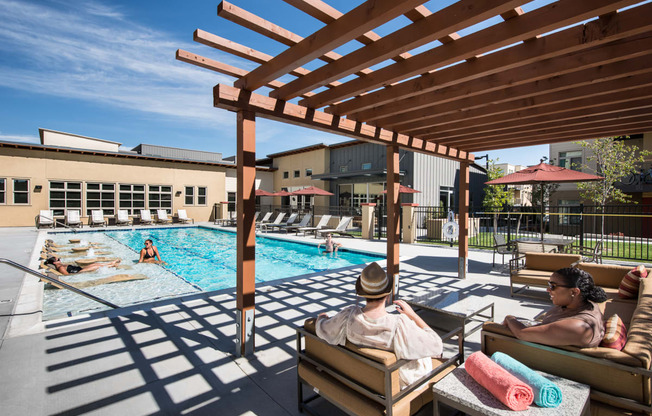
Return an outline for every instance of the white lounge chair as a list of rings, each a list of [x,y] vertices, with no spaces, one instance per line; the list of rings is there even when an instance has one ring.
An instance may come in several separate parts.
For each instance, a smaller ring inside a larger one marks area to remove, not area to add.
[[[50,227],[55,228],[55,222],[53,212],[52,210],[40,210],[40,214],[35,217],[35,224],[37,228],[46,227]]]
[[[91,215],[89,218],[89,226],[93,227],[94,226],[101,226],[105,227],[107,225],[107,221],[104,218],[102,210],[93,210],[91,211]]]
[[[282,212],[280,212],[273,223],[264,223],[260,225],[261,232],[262,231],[263,231],[267,232],[268,228],[273,227],[279,225],[284,218],[286,214]]]
[[[153,224],[153,220],[152,220],[150,211],[145,209],[141,209],[140,212],[140,224],[143,225],[149,224]]]
[[[324,235],[329,233],[348,236],[354,238],[352,234],[346,231],[347,228],[352,220],[353,217],[342,217],[338,225],[335,229],[326,229],[316,230],[315,237],[317,238],[318,235]]]
[[[295,224],[289,225],[279,225],[279,230],[285,231],[286,233],[295,229],[303,227],[306,227],[312,216],[309,212],[308,214],[305,214],[301,221],[298,224],[294,225]]]
[[[128,211],[126,210],[118,210],[117,216],[116,219],[116,225],[132,225],[132,221],[129,217]]]
[[[177,216],[179,221],[180,222],[185,224],[191,222],[194,224],[194,219],[188,217],[185,209],[179,209],[178,212]]]
[[[299,232],[303,232],[304,237],[308,232],[315,232],[327,226],[327,225],[331,218],[331,215],[323,215],[320,219],[319,224],[318,222],[317,226],[312,227],[308,226],[304,227],[299,227],[295,230],[297,236]]]
[[[283,227],[289,226],[293,224],[298,216],[298,214],[296,213],[292,213],[284,223],[273,224],[269,224],[265,226],[266,231],[268,231],[271,229],[279,229],[279,230]]]
[[[70,227],[78,227],[82,228],[84,226],[83,225],[80,218],[80,211],[78,210],[68,210],[66,213],[65,220],[65,224]]]
[[[158,209],[157,212],[157,220],[156,222],[160,224],[171,224],[172,220],[167,216],[167,211],[164,209]]]
[[[261,221],[257,221],[256,223],[256,227],[260,227],[261,224],[268,223],[273,213],[271,212],[267,212],[263,217]]]

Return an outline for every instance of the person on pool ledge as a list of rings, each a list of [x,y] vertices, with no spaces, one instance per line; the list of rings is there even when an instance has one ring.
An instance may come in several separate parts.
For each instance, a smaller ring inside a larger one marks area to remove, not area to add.
[[[153,242],[150,238],[145,241],[145,246],[140,252],[140,256],[139,263],[164,263],[161,258],[158,250],[156,246],[153,246]]]
[[[84,273],[94,271],[102,267],[117,267],[121,260],[119,259],[112,262],[100,263],[93,263],[83,267],[71,264],[66,264],[62,263],[60,258],[54,257],[49,257],[45,262],[46,265],[50,265],[54,266],[57,271],[63,275],[67,275],[80,273]]]

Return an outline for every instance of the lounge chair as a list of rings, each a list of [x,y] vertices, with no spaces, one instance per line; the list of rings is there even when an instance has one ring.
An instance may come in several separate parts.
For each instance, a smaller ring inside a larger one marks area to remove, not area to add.
[[[117,216],[116,219],[116,225],[132,225],[132,221],[129,217],[128,211],[126,210],[118,210]]]
[[[94,226],[101,226],[105,227],[107,225],[107,221],[104,218],[102,210],[93,210],[91,211],[91,215],[89,218],[89,226],[93,227]]]
[[[320,219],[319,224],[318,222],[317,226],[311,227],[299,227],[295,229],[297,236],[299,232],[303,232],[304,237],[307,232],[315,232],[327,226],[327,225],[331,218],[331,215],[323,215]]]
[[[256,224],[256,228],[260,227],[261,224],[268,223],[273,213],[271,212],[267,212],[263,217],[261,221],[257,221]]]
[[[188,217],[185,209],[179,209],[177,215],[179,222],[185,224],[191,222],[194,224],[194,219]]]
[[[279,225],[279,230],[284,231],[287,233],[301,227],[306,227],[312,216],[309,212],[308,214],[305,214],[301,221],[298,224],[294,225]]]
[[[171,224],[172,220],[167,216],[167,211],[164,209],[158,209],[157,212],[157,218],[156,223],[163,224]]]
[[[35,217],[35,224],[37,228],[48,227],[54,228],[55,224],[53,212],[52,210],[40,210],[40,214]]]
[[[335,229],[326,229],[316,230],[315,237],[316,239],[319,234],[328,234],[328,233],[348,236],[354,238],[353,234],[346,231],[347,228],[352,221],[352,217],[342,217],[338,225]]]
[[[140,224],[142,225],[146,225],[153,224],[153,220],[152,220],[150,211],[145,209],[141,209],[140,212]]]
[[[83,225],[80,218],[80,211],[78,210],[68,210],[66,213],[65,220],[65,224],[71,228],[75,227],[81,227],[82,229]]]
[[[271,224],[264,227],[268,230],[265,231],[269,231],[269,229],[276,229],[280,230],[283,227],[293,225],[298,216],[297,212],[290,215],[290,217],[282,224]]]
[[[282,212],[280,212],[273,223],[264,223],[260,225],[261,232],[262,231],[263,231],[267,232],[268,228],[273,227],[279,225],[284,218],[286,214]]]

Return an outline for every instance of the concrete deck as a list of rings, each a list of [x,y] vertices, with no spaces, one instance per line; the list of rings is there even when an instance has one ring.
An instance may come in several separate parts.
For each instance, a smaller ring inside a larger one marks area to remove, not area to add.
[[[354,301],[354,284],[361,267],[319,274],[258,288],[256,299],[256,353],[252,357],[234,358],[235,300],[233,290],[216,292],[39,324],[22,335],[5,334],[6,324],[16,305],[14,301],[0,304],[3,339],[0,345],[0,401],[3,415],[70,415],[85,414],[108,415],[186,414],[237,415],[299,415],[296,402],[295,328],[321,312],[335,312]],[[550,305],[543,291],[541,299],[509,298],[508,275],[492,269],[490,251],[470,251],[469,277],[464,281],[457,279],[457,250],[439,246],[401,245],[401,289],[403,294],[434,287],[460,288],[494,300],[496,308],[496,320],[500,321],[507,313],[531,318]],[[0,229],[0,246],[5,256],[25,264],[32,254],[37,232],[27,229]],[[1,265],[2,269],[1,297],[15,299],[24,277]],[[386,243],[337,238],[346,246],[384,254]],[[466,340],[467,354],[480,348],[478,331]],[[323,400],[320,405],[329,414],[341,414]],[[312,238],[297,237],[303,241],[318,242]]]

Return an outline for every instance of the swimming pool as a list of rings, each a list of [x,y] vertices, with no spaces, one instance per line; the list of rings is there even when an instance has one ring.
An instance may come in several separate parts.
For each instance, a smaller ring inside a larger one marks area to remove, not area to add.
[[[69,276],[65,278],[73,283],[121,273],[147,275],[148,279],[89,287],[86,291],[122,306],[187,294],[233,288],[236,283],[236,234],[204,227],[173,227],[167,228],[147,228],[93,232],[59,233],[49,235],[57,244],[69,244],[69,238],[82,238],[81,246],[94,241],[104,246],[100,250],[111,253],[106,256],[120,258],[125,268],[121,270],[102,268],[97,272]],[[265,282],[377,261],[385,257],[351,251],[343,250],[335,255],[318,253],[317,246],[258,236],[256,240],[256,283]],[[44,301],[44,318],[102,309],[101,305],[66,290],[46,290]],[[151,239],[168,265],[138,264],[139,253],[146,239]],[[67,257],[62,251],[62,259],[66,264],[79,257]],[[92,250],[85,257],[98,257]]]

